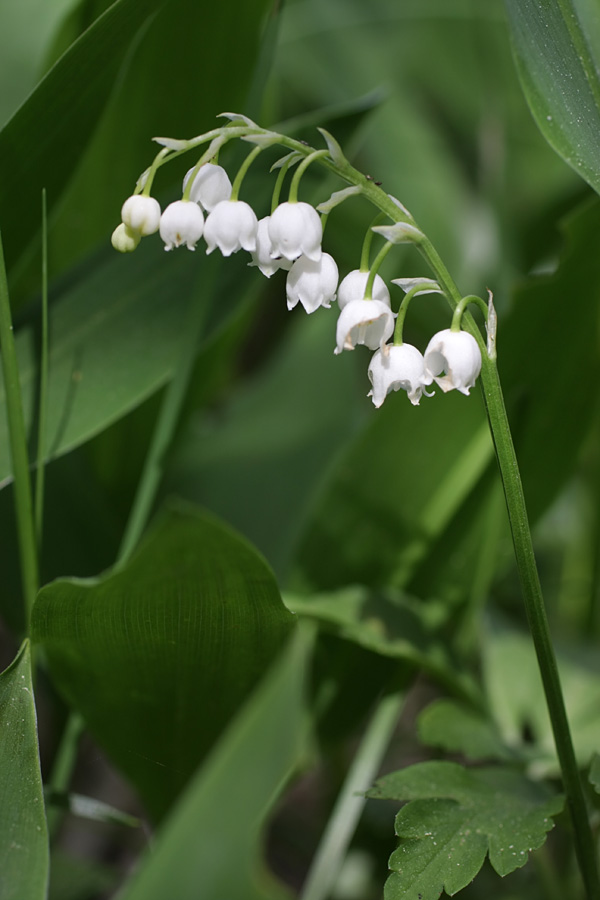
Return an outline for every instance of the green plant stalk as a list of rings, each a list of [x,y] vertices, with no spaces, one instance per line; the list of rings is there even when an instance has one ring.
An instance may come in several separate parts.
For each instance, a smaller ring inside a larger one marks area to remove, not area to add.
[[[580,869],[589,900],[600,900],[600,889],[594,844],[584,795],[574,751],[568,719],[536,564],[521,478],[503,397],[496,361],[487,355],[481,333],[466,313],[462,320],[483,346],[481,380],[485,405],[503,485],[518,572],[529,626],[538,662],[562,774],[567,803],[573,826],[575,847]],[[421,250],[455,309],[461,299],[460,293],[431,243],[427,240],[420,245]]]
[[[377,774],[395,728],[405,697],[404,691],[386,695],[380,702],[361,741],[318,847],[302,890],[299,900],[325,900],[329,896],[354,833],[366,800],[363,795],[371,786]]]
[[[38,558],[40,560],[43,532],[44,488],[45,475],[44,448],[46,425],[48,382],[48,274],[47,229],[46,194],[45,188],[42,193],[42,305],[41,309],[42,315],[39,400],[39,411],[35,492],[34,504],[35,508],[35,523]]]
[[[11,457],[14,476],[15,505],[24,601],[27,627],[28,632],[32,608],[38,590],[38,562],[26,435],[19,377],[2,240],[0,235],[0,346],[7,407],[7,414]]]

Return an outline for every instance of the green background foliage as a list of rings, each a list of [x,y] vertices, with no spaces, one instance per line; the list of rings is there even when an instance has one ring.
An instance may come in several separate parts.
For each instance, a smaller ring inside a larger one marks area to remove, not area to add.
[[[0,226],[7,262],[31,460],[39,421],[41,188],[48,193],[50,368],[43,455],[47,463],[41,589],[33,616],[43,772],[51,823],[68,788],[54,781],[63,725],[73,709],[127,787],[90,805],[99,848],[81,868],[69,830],[84,827],[71,811],[63,831],[53,828],[51,900],[165,896],[280,900],[299,888],[369,714],[382,694],[402,687],[410,701],[385,765],[399,770],[395,803],[369,800],[352,849],[364,862],[354,880],[364,900],[380,900],[395,817],[400,838],[385,896],[409,890],[397,870],[427,855],[427,875],[409,889],[432,898],[468,885],[489,853],[496,874],[510,873],[515,860],[499,852],[498,826],[515,828],[518,863],[540,844],[559,809],[556,759],[516,582],[503,499],[481,396],[438,393],[414,409],[401,391],[373,410],[363,348],[334,357],[336,309],[287,313],[282,273],[266,281],[242,253],[226,261],[182,250],[166,255],[157,236],[146,239],[133,255],[117,258],[108,242],[123,203],[156,151],[152,136],[190,137],[214,126],[222,111],[238,110],[320,147],[319,125],[337,137],[351,161],[409,207],[465,293],[493,291],[499,317],[498,358],[553,629],[562,641],[560,656],[580,766],[585,769],[600,746],[594,645],[600,632],[597,574],[600,569],[598,410],[600,272],[596,244],[600,227],[597,63],[600,29],[592,3],[456,0],[239,0],[226,4],[172,0],[30,0],[17,4],[0,0]],[[5,550],[0,598],[7,669],[0,675],[0,714],[21,703],[24,747],[0,739],[0,835],[18,827],[27,867],[10,854],[2,872],[15,896],[45,897],[47,845],[32,693],[19,693],[16,679],[30,674],[16,549],[4,385],[0,385],[0,526]],[[160,484],[147,533],[131,559],[114,565],[159,412],[183,356],[197,306],[207,312],[175,432],[160,459]],[[374,215],[363,201],[350,200],[330,213],[324,244],[344,274],[359,265],[362,238]],[[527,866],[503,882],[485,865],[465,897],[546,899]],[[434,294],[412,302],[404,338],[423,350],[433,333],[450,325],[444,300]],[[261,216],[269,210],[275,153],[267,150],[251,168],[241,192]],[[431,811],[441,831],[464,832],[459,876],[430,848],[423,824]],[[558,817],[555,881],[566,896],[578,897],[566,828]],[[388,255],[381,272],[387,279],[430,274],[415,250],[401,246]],[[159,171],[154,191],[163,206],[177,198],[194,153]],[[300,198],[318,204],[343,185],[314,165],[302,180]],[[152,849],[140,852],[139,828],[126,837],[127,811],[158,825]],[[488,765],[482,770],[427,759],[432,749]],[[232,176],[243,157],[241,148],[227,148],[220,160]],[[353,900],[335,858],[336,900]],[[476,839],[463,831],[471,814],[482,818]],[[412,782],[421,771],[440,775],[425,789]],[[75,793],[96,798],[91,773]],[[598,809],[596,756],[588,787]]]

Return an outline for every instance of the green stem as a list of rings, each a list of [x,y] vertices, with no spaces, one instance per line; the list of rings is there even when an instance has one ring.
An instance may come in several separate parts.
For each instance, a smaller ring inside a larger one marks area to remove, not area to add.
[[[393,339],[393,344],[396,346],[401,346],[403,342],[403,326],[408,307],[414,296],[416,296],[422,289],[422,285],[416,285],[407,292],[400,305],[396,321]]]
[[[298,191],[300,181],[306,169],[312,162],[328,155],[328,151],[324,150],[318,150],[309,153],[298,166],[292,179],[289,192],[288,201],[293,203],[297,202]]]
[[[541,674],[557,752],[562,772],[567,802],[573,825],[576,852],[589,900],[599,900],[600,893],[594,843],[574,750],[554,651],[537,570],[520,475],[495,361],[491,360],[484,353],[482,371],[483,391],[491,430],[503,484],[518,571],[528,620]]]
[[[369,274],[366,282],[364,294],[364,299],[372,299],[372,293],[375,277],[383,261],[394,245],[390,242],[387,242],[380,250],[374,260],[369,270]]]
[[[252,163],[264,148],[261,146],[257,146],[249,153],[240,167],[232,185],[232,191],[230,200],[237,201],[239,192],[244,178],[249,168]]]
[[[372,231],[373,227],[381,224],[385,218],[385,214],[379,213],[371,223],[366,232],[362,247],[361,254],[360,271],[364,273],[369,271],[370,254],[371,250],[372,242],[375,232]]]
[[[7,280],[2,241],[0,235],[0,346],[6,399],[10,449],[14,477],[15,505],[26,620],[28,631],[33,604],[38,590],[38,563],[27,446],[17,359],[14,338]]]
[[[48,789],[50,793],[62,793],[68,790],[73,769],[76,762],[79,741],[84,729],[84,721],[78,713],[71,712],[65,724],[48,783]],[[53,836],[64,817],[65,811],[56,807],[48,808],[48,828],[50,836]]]
[[[371,786],[377,774],[395,728],[404,700],[404,692],[390,693],[382,699],[371,720],[350,768],[327,825],[298,900],[324,900],[330,894],[366,801],[364,794]]]
[[[35,494],[35,525],[37,544],[38,561],[41,553],[43,529],[44,492],[45,470],[44,450],[46,425],[48,383],[48,280],[47,223],[46,193],[45,188],[42,193],[42,317],[40,371],[39,408]]]

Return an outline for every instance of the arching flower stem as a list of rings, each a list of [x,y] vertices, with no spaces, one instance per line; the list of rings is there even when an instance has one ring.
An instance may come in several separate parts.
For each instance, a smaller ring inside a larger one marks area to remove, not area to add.
[[[474,304],[478,306],[483,313],[485,321],[487,322],[488,316],[488,305],[479,297],[475,295],[468,295],[460,300],[454,311],[450,331],[457,332],[461,330],[461,320],[464,312],[469,304]]]
[[[414,296],[423,291],[422,285],[417,284],[406,293],[400,305],[396,321],[393,339],[393,344],[400,347],[403,343],[403,325],[409,305]]]
[[[329,155],[329,150],[316,150],[308,154],[298,166],[293,176],[289,191],[288,202],[292,203],[297,202],[299,184],[302,176],[310,164],[314,161]]]
[[[237,201],[239,192],[244,178],[250,166],[259,154],[263,151],[263,147],[259,145],[252,150],[241,165],[236,175],[232,185],[231,201]]]
[[[369,265],[372,242],[374,234],[372,230],[373,227],[383,223],[386,217],[385,213],[379,213],[371,223],[366,232],[362,247],[361,254],[360,271],[365,273],[369,271]]]
[[[394,245],[390,242],[386,242],[380,250],[374,260],[369,270],[369,275],[365,286],[364,299],[368,300],[372,299],[372,294],[373,286],[376,274],[386,256]]]

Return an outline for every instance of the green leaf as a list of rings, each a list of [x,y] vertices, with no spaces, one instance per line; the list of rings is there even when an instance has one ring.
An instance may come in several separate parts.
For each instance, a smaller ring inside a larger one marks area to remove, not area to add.
[[[318,316],[298,316],[276,351],[261,370],[238,385],[218,417],[196,419],[186,434],[169,470],[167,488],[201,503],[242,531],[266,556],[279,575],[286,571],[299,529],[320,482],[324,469],[355,428],[354,409],[353,359],[335,357],[332,352],[335,328],[335,316],[332,310]]]
[[[390,858],[389,865],[393,872],[385,886],[385,900],[437,900],[444,889],[451,896],[470,883],[478,873],[488,853],[491,865],[503,877],[526,863],[528,852],[541,846],[553,824],[551,817],[558,814],[563,806],[563,797],[550,795],[547,790],[510,769],[488,768],[469,770],[453,762],[423,762],[391,774],[379,780],[367,796],[410,802],[401,809],[396,818],[395,829],[402,842]]]
[[[441,699],[433,702],[418,717],[418,729],[419,739],[425,744],[445,749],[446,751],[463,753],[470,760],[495,759],[505,761],[513,759],[515,754],[505,746],[494,722],[477,711],[452,700]]]
[[[443,656],[440,644],[436,648],[433,629],[428,627],[422,608],[409,598],[390,590],[378,592],[359,586],[353,586],[330,593],[314,594],[306,597],[286,593],[285,604],[296,614],[317,620],[325,624],[340,637],[357,643],[364,648],[386,656],[421,662],[429,651]]]
[[[282,604],[274,577],[261,557],[244,540],[217,521],[192,507],[180,506],[163,515],[126,566],[94,580],[66,579],[54,582],[39,592],[32,620],[33,636],[44,646],[53,680],[71,705],[81,712],[91,732],[137,789],[153,817],[159,818],[174,800],[279,649],[293,626],[293,617]]]
[[[305,529],[300,549],[299,583],[318,590],[330,589],[353,582],[378,585],[390,581],[401,588],[406,586],[416,566],[426,560],[428,553],[471,491],[492,459],[493,449],[479,398],[451,395],[437,397],[417,408],[407,403],[405,395],[392,394],[382,409],[368,412],[368,426],[346,452],[334,471]]]
[[[600,130],[600,24],[597,10],[584,0],[505,0],[515,57],[524,92],[538,126],[549,143],[595,190],[600,192],[600,150],[597,137]]]
[[[207,331],[207,340],[232,316],[232,307],[240,314],[247,309],[252,294],[244,287],[245,273],[238,278],[238,292],[229,302],[222,300],[214,304],[213,275],[221,260],[183,254],[167,256],[151,241],[132,257],[122,257],[109,249],[97,266],[71,278],[58,301],[50,307],[49,391],[45,441],[46,459],[53,459],[77,447],[129,412],[164,385],[171,375],[179,355],[189,309],[192,303],[209,304],[214,310]],[[16,340],[26,425],[30,435],[34,430],[37,403],[39,352],[36,326],[20,328]],[[3,383],[0,379],[0,486],[4,486],[12,475],[5,410],[6,400]]]
[[[136,33],[153,13],[163,4],[164,0],[117,0],[70,48],[45,77],[0,133],[0,169],[5,175],[0,184],[0,222],[8,268],[40,227],[40,218],[31,214],[31,210],[40,208],[41,189],[46,188],[50,206],[54,204],[77,164],[88,139],[95,130],[114,83],[116,75]]]
[[[195,778],[159,834],[152,851],[122,896],[122,900],[162,900],[170,895],[182,900],[196,900],[200,897],[234,900],[265,900],[283,895],[266,883],[258,862],[260,830],[265,816],[283,783],[297,763],[303,745],[304,721],[303,697],[311,642],[309,634],[299,630],[281,658],[271,669],[235,719]]]
[[[600,754],[595,753],[593,757],[591,767],[590,766],[589,779],[590,783],[594,786],[596,792],[600,794]]]
[[[498,362],[511,421],[514,425],[514,436],[530,519],[535,520],[544,511],[573,472],[582,443],[593,421],[590,411],[596,401],[595,386],[600,378],[600,353],[596,336],[600,282],[600,257],[596,251],[596,236],[600,231],[600,203],[595,197],[576,208],[563,222],[564,245],[558,267],[552,274],[532,277],[518,286],[513,301],[513,312],[499,330],[498,347]],[[546,441],[550,423],[560,422],[560,428],[553,428],[553,442]]]
[[[530,759],[530,771],[537,776],[558,774],[559,770],[552,731],[535,653],[529,636],[496,627],[485,636],[483,665],[485,688],[492,716],[507,746],[523,754]],[[576,756],[580,765],[586,766],[597,747],[600,730],[600,674],[596,655],[593,650],[588,653],[580,646],[569,650],[560,646],[557,650],[557,659]]]
[[[46,897],[49,869],[48,840],[39,759],[36,716],[31,677],[31,655],[29,643],[25,641],[13,662],[0,676],[0,792],[0,896],[5,900],[42,900]]]

